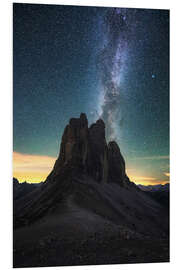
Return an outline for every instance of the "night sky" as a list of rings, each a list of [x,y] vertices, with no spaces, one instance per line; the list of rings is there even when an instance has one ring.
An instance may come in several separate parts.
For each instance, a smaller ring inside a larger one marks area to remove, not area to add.
[[[83,7],[48,5],[13,4],[13,62],[14,136],[14,174],[19,180],[40,181],[49,173],[53,163],[59,152],[60,141],[64,128],[71,117],[78,117],[81,112],[86,112],[90,124],[101,117],[106,124],[106,140],[116,140],[126,161],[127,172],[131,179],[137,183],[149,184],[164,183],[169,181],[169,11],[163,10]]]

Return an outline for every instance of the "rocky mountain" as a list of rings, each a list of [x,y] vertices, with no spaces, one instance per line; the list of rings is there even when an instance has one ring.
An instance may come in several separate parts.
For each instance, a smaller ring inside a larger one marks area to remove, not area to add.
[[[138,185],[139,188],[149,196],[159,203],[161,205],[169,212],[169,193],[170,185],[171,184],[167,183],[163,185],[159,184],[160,185],[147,185],[149,186]]]
[[[16,201],[16,206],[14,210],[14,245],[16,252],[14,256],[16,266],[66,265],[66,260],[70,257],[73,264],[98,263],[95,258],[85,259],[86,255],[92,253],[91,247],[97,246],[96,254],[102,248],[101,245],[105,245],[103,249],[108,249],[110,241],[115,246],[120,245],[114,239],[118,239],[122,241],[135,239],[140,242],[143,239],[150,239],[156,242],[155,246],[158,247],[157,239],[164,239],[168,238],[169,226],[169,219],[167,213],[162,205],[142,191],[132,182],[131,182],[126,174],[125,161],[116,142],[114,141],[107,143],[105,136],[105,124],[101,118],[89,127],[86,115],[82,113],[79,118],[72,118],[66,126],[62,137],[59,154],[53,169],[44,183]],[[42,262],[40,258],[33,257],[29,254],[38,254],[39,250],[43,250],[41,254],[46,259],[48,250],[48,262]],[[22,241],[28,251],[28,254],[31,258],[29,264],[27,255],[22,256]],[[50,256],[49,252],[57,252],[61,247],[62,241],[64,244],[62,252],[63,256],[59,257],[58,254]],[[99,254],[101,259],[99,263],[106,263],[106,257]],[[74,245],[81,250],[80,254],[72,250]],[[132,261],[134,262],[142,259],[142,254],[140,254]],[[35,252],[28,248],[28,243],[37,251]],[[116,263],[119,259],[119,254],[114,261]],[[81,251],[82,242],[84,247]],[[59,248],[54,250],[55,245]],[[155,261],[159,255],[157,253]],[[149,261],[146,257],[145,262]],[[139,252],[139,248],[135,251]],[[34,264],[31,262],[35,260]]]
[[[37,188],[42,185],[42,183],[34,184],[30,184],[26,182],[20,183],[19,183],[18,179],[14,178],[13,179],[13,200],[14,202],[25,196],[29,193],[33,191]]]
[[[118,146],[114,141],[107,143],[105,137],[105,125],[102,119],[98,120],[88,128],[88,121],[86,115],[82,113],[79,118],[74,118],[70,119],[69,123],[66,127],[63,134],[62,139],[59,156],[54,166],[53,170],[47,178],[47,182],[49,182],[58,175],[59,175],[63,168],[70,166],[80,173],[85,174],[92,178],[95,181],[99,183],[109,183],[116,182],[120,185],[126,187],[130,186],[131,184],[126,174],[125,169],[125,163],[124,159],[121,154],[120,150]]]

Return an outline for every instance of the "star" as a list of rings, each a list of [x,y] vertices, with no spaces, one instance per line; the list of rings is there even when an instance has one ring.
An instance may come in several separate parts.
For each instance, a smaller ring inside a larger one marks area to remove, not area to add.
[[[45,155],[56,157],[59,153],[59,144],[65,127],[71,117],[79,117],[80,112],[85,112],[90,124],[94,123],[98,118],[102,118],[106,126],[106,141],[116,139],[130,167],[136,166],[136,170],[144,172],[144,163],[134,164],[131,160],[131,148],[136,152],[136,156],[152,156],[169,155],[169,10],[130,9],[118,8],[104,8],[60,6],[52,7],[48,5],[14,4],[14,73],[14,103],[13,107],[14,117],[14,151],[23,153]],[[152,161],[150,170],[161,182],[159,167],[170,162],[160,159],[158,164]]]

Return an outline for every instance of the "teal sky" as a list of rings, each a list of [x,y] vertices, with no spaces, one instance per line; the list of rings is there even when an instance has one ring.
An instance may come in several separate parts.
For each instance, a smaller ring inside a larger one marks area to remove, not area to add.
[[[90,124],[99,117],[103,118],[107,128],[107,141],[116,139],[126,160],[128,174],[138,181],[155,183],[168,181],[169,165],[169,11],[165,10],[124,9],[43,5],[19,4],[14,4],[13,21],[13,53],[14,87],[13,102],[14,123],[13,144],[14,152],[36,155],[58,157],[61,137],[65,126],[71,117],[78,117],[81,112],[86,112]]]

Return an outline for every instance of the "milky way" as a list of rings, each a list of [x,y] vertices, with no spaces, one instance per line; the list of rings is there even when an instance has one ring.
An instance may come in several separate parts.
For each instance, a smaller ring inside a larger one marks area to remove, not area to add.
[[[100,117],[106,122],[106,140],[116,140],[126,161],[128,172],[141,178],[156,179],[152,181],[160,182],[167,181],[169,148],[169,10],[136,9],[50,5],[14,4],[13,21],[13,146],[14,152],[36,155],[41,155],[57,157],[61,138],[65,127],[71,117],[79,117],[81,112],[86,112],[90,125]],[[166,156],[167,160],[162,157]]]
[[[130,45],[131,39],[131,34],[135,25],[133,18],[136,11],[132,10],[113,8],[115,9],[109,9],[104,15],[102,23],[102,27],[104,35],[102,45],[98,57],[98,69],[100,77],[101,84],[100,85],[101,90],[100,91],[101,98],[100,102],[101,106],[100,115],[107,125],[107,139],[112,140],[117,139],[118,134],[118,130],[119,124],[123,121],[123,117],[121,111],[121,105],[123,101],[121,97],[121,90],[122,88],[121,81],[123,78],[123,73],[124,69],[127,64],[128,53],[128,49]]]

